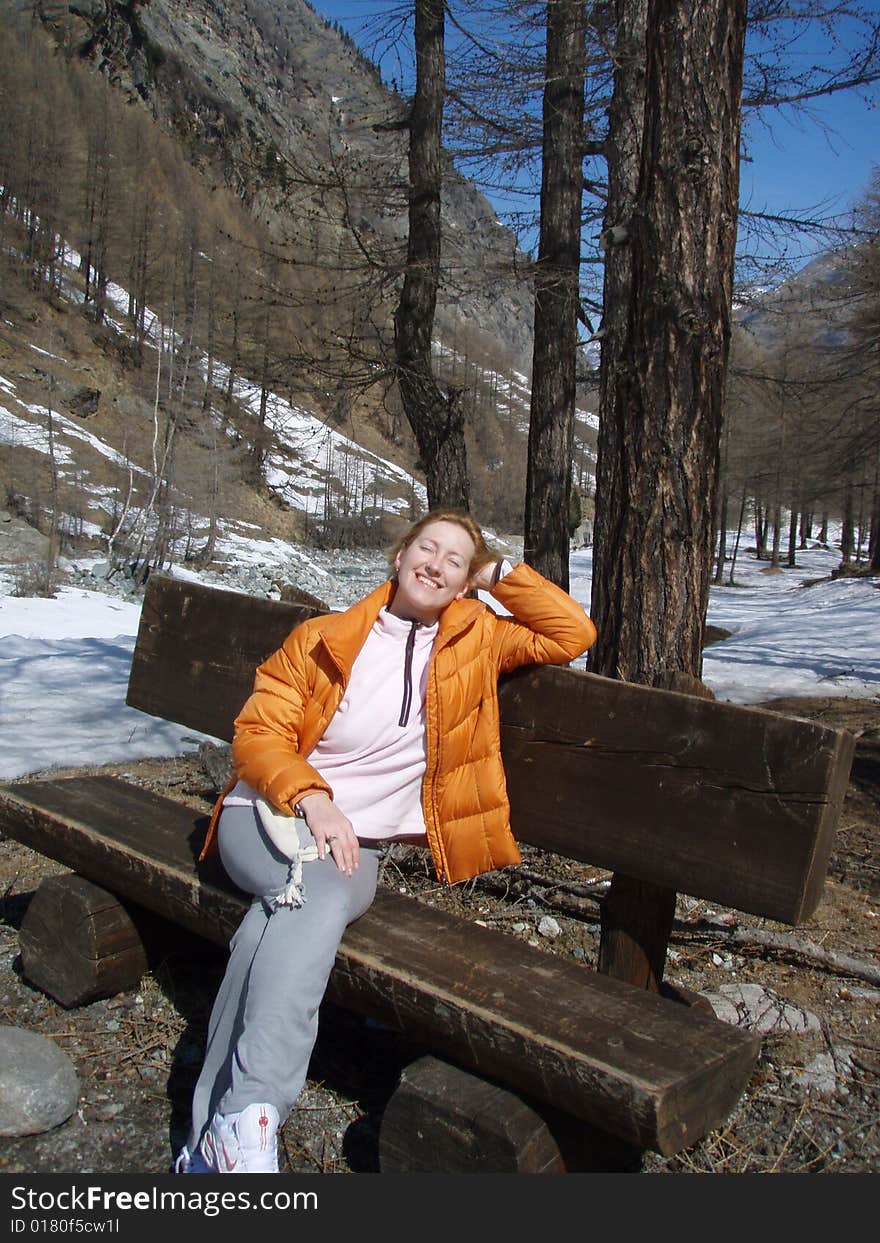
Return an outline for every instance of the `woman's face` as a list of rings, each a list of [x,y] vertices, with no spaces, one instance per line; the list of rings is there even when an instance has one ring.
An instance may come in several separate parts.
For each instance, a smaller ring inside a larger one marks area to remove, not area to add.
[[[467,532],[455,523],[439,520],[427,524],[410,544],[399,553],[395,562],[397,573],[397,589],[388,609],[395,615],[415,619],[429,625],[436,621],[449,603],[464,596],[468,591],[470,564],[476,550],[473,540]]]

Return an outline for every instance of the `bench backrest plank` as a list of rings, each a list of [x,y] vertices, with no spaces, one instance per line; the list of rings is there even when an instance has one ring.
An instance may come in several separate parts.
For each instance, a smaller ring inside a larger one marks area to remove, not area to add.
[[[501,693],[503,750],[515,832],[519,839],[558,853],[745,911],[791,923],[805,919],[818,905],[847,782],[855,742],[850,734],[781,715],[640,686],[569,669],[533,667],[505,680]],[[251,690],[254,670],[313,609],[152,575],[147,588],[127,699],[129,705],[229,741],[233,720]]]
[[[514,833],[521,840],[606,868],[744,911],[796,925],[818,906],[846,789],[855,741],[851,734],[798,719],[558,668],[531,668],[506,679],[501,689],[503,750]]]
[[[256,667],[280,646],[293,627],[316,614],[315,608],[213,588],[155,573],[150,576],[145,593],[126,700],[131,707],[227,741],[232,739],[233,722],[251,690]]]

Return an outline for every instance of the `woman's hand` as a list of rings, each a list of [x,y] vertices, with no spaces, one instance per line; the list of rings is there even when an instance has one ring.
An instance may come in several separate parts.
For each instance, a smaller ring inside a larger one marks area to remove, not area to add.
[[[497,561],[492,561],[480,568],[470,579],[470,584],[473,589],[490,591],[497,581],[499,565],[501,558]]]
[[[298,800],[298,807],[302,812],[317,846],[319,858],[324,860],[328,848],[333,859],[339,869],[349,875],[359,866],[359,845],[357,837],[350,822],[325,792],[316,791]]]

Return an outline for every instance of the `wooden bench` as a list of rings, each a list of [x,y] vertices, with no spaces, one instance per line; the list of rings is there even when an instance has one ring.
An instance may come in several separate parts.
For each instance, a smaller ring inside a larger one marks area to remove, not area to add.
[[[426,1054],[404,1073],[382,1117],[380,1151],[382,1171],[551,1171],[607,1167],[647,1148],[667,1155],[688,1147],[724,1121],[749,1082],[760,1048],[760,1037],[723,1022],[661,979],[676,891],[793,925],[807,919],[818,905],[852,760],[852,735],[780,715],[623,683],[568,669],[531,667],[505,680],[501,690],[503,747],[515,832],[521,841],[615,873],[603,909],[599,972],[381,886],[373,907],[346,932],[331,979],[328,1000],[400,1030]],[[0,786],[0,831],[72,869],[74,876],[52,878],[34,895],[21,930],[24,971],[67,1005],[134,986],[146,964],[136,925],[119,903],[132,903],[223,946],[242,917],[245,901],[214,860],[196,865],[207,818],[190,807],[111,776],[80,776]],[[210,589],[154,573],[147,586],[126,701],[140,710],[226,740],[258,665],[313,608]]]

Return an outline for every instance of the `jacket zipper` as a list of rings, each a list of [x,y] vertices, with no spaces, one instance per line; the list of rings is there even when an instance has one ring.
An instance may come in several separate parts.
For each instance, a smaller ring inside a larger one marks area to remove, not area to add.
[[[403,695],[399,720],[399,727],[407,726],[412,703],[412,664],[416,631],[419,623],[413,619],[411,623],[411,628],[407,638],[405,649],[404,676]]]
[[[427,811],[426,802],[429,806],[433,835],[429,833],[429,843],[440,883],[448,883],[445,854],[436,811],[436,794],[435,787],[440,758],[440,721],[439,696],[436,685],[436,652],[431,656],[430,674],[428,684],[428,694],[433,689],[434,697],[436,725],[431,777],[428,782],[427,769],[423,783],[423,812]],[[430,713],[426,711],[426,744],[430,736],[429,729]],[[424,795],[426,788],[431,797],[426,799]]]

